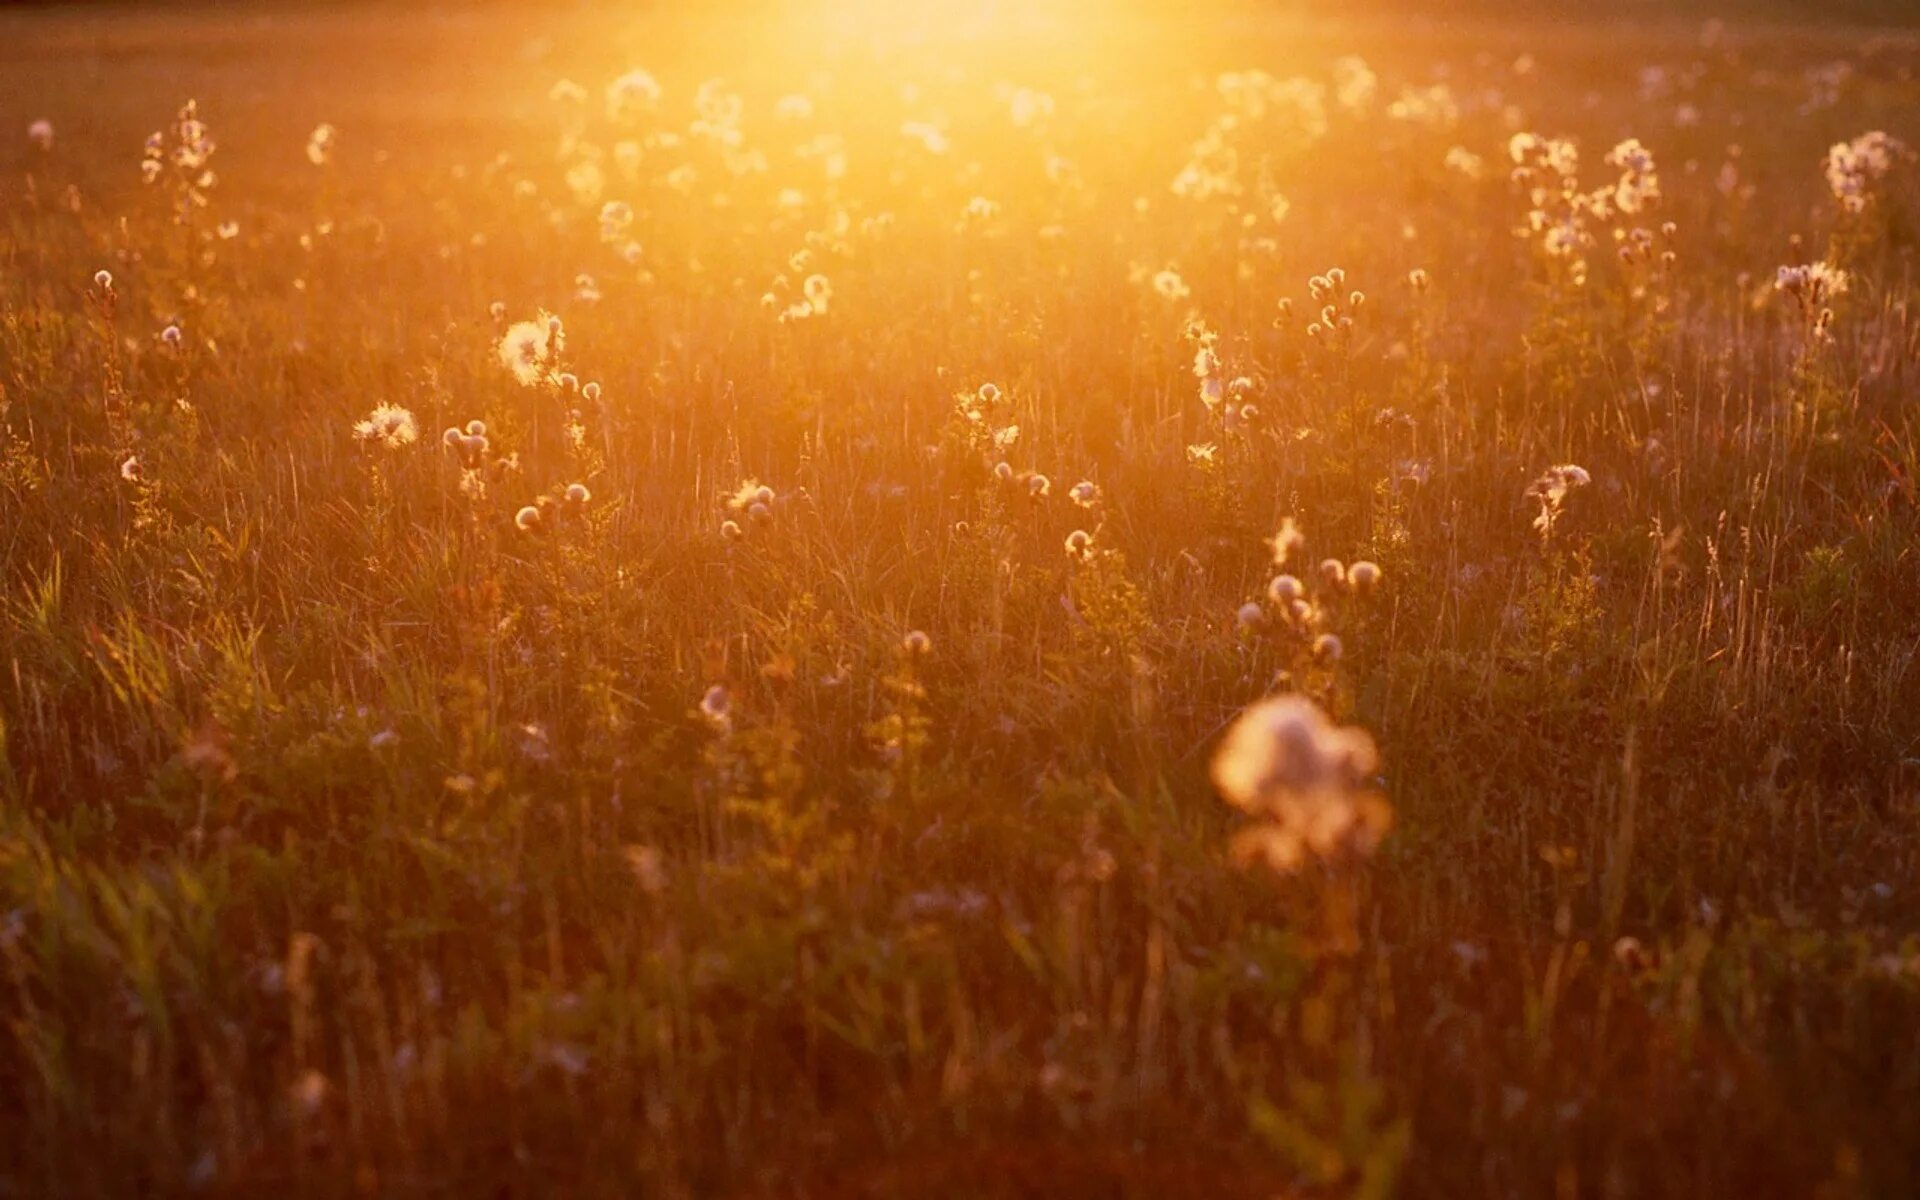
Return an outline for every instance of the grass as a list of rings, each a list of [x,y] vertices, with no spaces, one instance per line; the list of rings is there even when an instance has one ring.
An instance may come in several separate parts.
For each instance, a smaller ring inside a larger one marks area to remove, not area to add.
[[[1214,17],[1013,15],[918,42],[898,14],[562,9],[42,10],[0,18],[0,625],[0,1195],[1339,1196],[1905,1196],[1920,1188],[1920,654],[1915,164],[1899,156],[1850,212],[1822,176],[1828,147],[1875,129],[1920,143],[1913,31],[1726,16],[1722,24],[1222,13]],[[1378,745],[1379,764],[1310,799],[1391,809],[1385,836],[1323,845],[1290,871],[1235,864],[1248,825],[1209,778],[1224,730],[1271,694],[1296,693]],[[1582,193],[1622,178],[1607,151],[1638,137],[1659,171],[1644,212],[1576,215],[1592,244],[1555,256],[1527,213],[1561,203],[1511,180],[1510,138],[1529,130],[1577,144]],[[170,166],[142,185],[141,144],[191,96],[216,143],[210,185]],[[561,318],[565,347],[518,383],[497,350],[514,322]],[[1284,519],[1301,529],[1302,614],[1266,599]],[[1847,274],[1845,293],[1801,306],[1775,270],[1825,260]],[[662,96],[616,122],[603,89],[630,67],[654,71]],[[391,449],[354,431],[378,404],[409,409],[420,438]],[[1324,557],[1379,564],[1371,590],[1322,579]],[[1528,485],[1562,463],[1590,478],[1543,502]],[[483,421],[485,452],[440,440]]]

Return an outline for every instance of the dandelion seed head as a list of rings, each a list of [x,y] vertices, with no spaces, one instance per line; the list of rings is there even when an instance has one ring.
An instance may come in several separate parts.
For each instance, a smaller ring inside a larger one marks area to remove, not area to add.
[[[583,505],[591,501],[591,492],[584,484],[576,482],[568,485],[565,491],[566,500],[570,503],[577,505]]]
[[[1267,698],[1247,708],[1230,726],[1211,762],[1211,776],[1222,798],[1257,821],[1234,838],[1233,855],[1241,863],[1261,863],[1276,871],[1289,872],[1315,860],[1332,863],[1370,855],[1390,823],[1392,814],[1368,782],[1378,765],[1372,740],[1362,729],[1335,727],[1317,705],[1299,694]]]
[[[1369,593],[1378,586],[1382,575],[1380,567],[1372,561],[1362,560],[1352,563],[1347,569],[1347,582],[1356,593],[1363,594]]]
[[[315,128],[309,136],[306,147],[306,155],[311,164],[322,167],[331,161],[336,137],[336,130],[331,124],[322,123]]]
[[[523,321],[510,325],[498,345],[498,356],[501,362],[523,386],[534,386],[547,379],[547,365],[553,350],[553,326],[536,321]]]
[[[916,658],[925,656],[931,653],[932,647],[931,639],[925,632],[918,630],[911,630],[902,638],[901,649],[906,656]]]
[[[528,505],[519,509],[515,517],[515,526],[523,532],[531,533],[536,531],[540,528],[542,521],[542,514],[536,506]]]
[[[712,729],[721,733],[730,732],[732,724],[732,707],[730,695],[726,687],[720,684],[714,684],[707,689],[699,703],[699,712]]]
[[[815,314],[823,314],[827,312],[833,293],[832,285],[823,274],[812,274],[803,281],[802,291],[811,312]]]
[[[353,425],[355,435],[364,442],[377,442],[389,449],[398,449],[413,443],[418,439],[419,431],[414,415],[405,407],[389,404],[377,405],[364,419]]]

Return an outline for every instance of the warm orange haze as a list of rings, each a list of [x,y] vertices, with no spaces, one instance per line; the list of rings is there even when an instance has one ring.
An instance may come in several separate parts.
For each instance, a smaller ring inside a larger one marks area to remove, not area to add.
[[[0,1196],[1870,1198],[1920,1194],[1920,37],[1901,5],[1411,6],[833,2],[813,4],[59,8],[0,10]]]

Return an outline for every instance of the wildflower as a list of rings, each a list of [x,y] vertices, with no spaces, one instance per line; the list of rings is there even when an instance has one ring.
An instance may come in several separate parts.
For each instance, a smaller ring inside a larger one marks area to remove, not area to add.
[[[932,645],[929,635],[919,630],[908,631],[901,642],[901,650],[907,657],[923,657],[931,653]]]
[[[1190,289],[1178,272],[1168,268],[1158,272],[1153,276],[1152,285],[1155,292],[1161,297],[1169,301],[1178,301],[1186,299],[1192,294]]]
[[[1551,467],[1527,487],[1526,496],[1537,500],[1541,510],[1532,524],[1544,538],[1550,537],[1561,512],[1566,497],[1572,491],[1590,483],[1589,473],[1578,465],[1565,464]]]
[[[832,295],[832,286],[824,275],[814,274],[807,277],[803,283],[802,290],[811,313],[816,314],[826,314]]]
[[[1211,763],[1214,784],[1225,801],[1256,818],[1256,824],[1236,834],[1231,851],[1241,863],[1262,862],[1275,871],[1291,872],[1314,860],[1333,864],[1370,855],[1391,822],[1391,811],[1369,782],[1378,765],[1374,743],[1364,729],[1334,726],[1316,703],[1296,694],[1265,698],[1244,711],[1229,728]]]
[[[1776,290],[1795,297],[1805,308],[1812,309],[1847,292],[1850,284],[1850,277],[1846,272],[1822,260],[1799,266],[1782,266],[1777,269],[1775,285]]]
[[[515,525],[521,531],[527,533],[534,533],[540,530],[542,523],[542,513],[536,506],[527,505],[518,510],[515,517]]]
[[[568,485],[565,491],[565,498],[570,504],[583,505],[591,501],[591,494],[588,488],[583,484],[576,482]]]
[[[509,326],[498,346],[498,355],[502,363],[523,386],[535,386],[548,378],[550,360],[555,350],[549,323],[537,321],[522,321]]]
[[[1863,212],[1873,197],[1876,185],[1902,160],[1913,158],[1912,152],[1904,143],[1882,131],[1872,131],[1846,142],[1834,144],[1827,153],[1825,173],[1831,192],[1846,212]]]
[[[655,110],[663,94],[661,86],[649,72],[639,69],[633,69],[614,79],[606,88],[606,105],[609,118],[617,123]],[[580,99],[586,98],[582,89]]]
[[[1002,393],[1000,389],[994,383],[989,382],[981,384],[976,394],[981,404],[990,407],[998,403]]]
[[[1271,548],[1273,565],[1284,566],[1292,553],[1303,545],[1305,540],[1292,517],[1286,517],[1279,530],[1273,537],[1266,539],[1266,544]]]
[[[598,402],[602,393],[601,385],[596,381],[590,381],[581,387],[580,393],[583,399],[590,403]]]
[[[1267,595],[1275,604],[1284,608],[1304,597],[1304,587],[1299,579],[1289,574],[1278,574],[1270,580],[1267,590]]]
[[[111,293],[113,289],[113,277],[110,271],[103,269],[96,272],[93,278],[94,285],[102,292]]]
[[[1015,473],[1010,464],[1003,460],[996,463],[993,468],[993,473],[996,480],[1003,483],[1010,482],[1014,477]]]
[[[1238,608],[1236,615],[1237,623],[1244,629],[1256,628],[1264,622],[1264,613],[1259,604],[1249,600]]]
[[[51,152],[54,140],[54,129],[50,121],[43,119],[37,119],[30,124],[27,131],[28,140],[41,152]]]
[[[1340,660],[1343,653],[1343,644],[1337,636],[1331,633],[1323,633],[1314,639],[1313,654],[1316,661],[1329,664]]]
[[[1035,473],[1028,478],[1028,487],[1030,497],[1036,500],[1043,499],[1050,494],[1051,484],[1050,479],[1043,474]]]
[[[130,455],[121,462],[119,470],[122,478],[127,483],[139,483],[143,477],[143,467],[137,455]]]
[[[170,324],[161,331],[159,336],[161,341],[169,347],[176,349],[180,346],[183,337],[182,332],[177,324]]]
[[[732,729],[731,702],[729,693],[724,685],[714,684],[705,692],[699,705],[699,711],[701,715],[715,732],[725,734]]]
[[[1425,269],[1416,267],[1411,270],[1408,277],[1410,285],[1416,294],[1425,294],[1431,284],[1428,273]]]
[[[1378,586],[1382,573],[1378,565],[1370,561],[1362,560],[1352,563],[1347,569],[1347,582],[1356,594],[1365,595]]]
[[[1068,493],[1074,503],[1080,507],[1090,509],[1098,502],[1098,487],[1090,481],[1083,480],[1072,487]]]
[[[1449,148],[1444,159],[1444,166],[1470,180],[1478,180],[1483,176],[1485,167],[1481,156],[1473,153],[1462,146],[1456,145]]]
[[[745,480],[727,502],[727,507],[734,512],[745,512],[756,506],[766,508],[776,500],[774,490],[755,479],[750,478]]]
[[[553,756],[549,731],[544,723],[538,722],[522,723],[514,729],[516,747],[521,754],[531,762],[544,764],[550,761]]]
[[[336,134],[334,127],[326,123],[322,123],[315,128],[310,135],[306,145],[306,156],[314,166],[324,166],[331,160]]]
[[[744,537],[744,532],[741,526],[733,520],[727,519],[722,522],[721,529],[721,536],[728,541],[736,541]]]
[[[1065,542],[1066,551],[1069,557],[1082,560],[1090,554],[1093,541],[1092,535],[1083,530],[1076,529],[1069,534]]]
[[[354,432],[360,440],[370,442],[378,441],[390,449],[398,449],[415,442],[418,437],[418,428],[413,413],[398,405],[382,404],[375,407],[367,417],[354,425]]]
[[[1336,589],[1343,587],[1346,581],[1346,574],[1344,565],[1338,559],[1326,558],[1320,563],[1318,569],[1323,583],[1327,588]]]

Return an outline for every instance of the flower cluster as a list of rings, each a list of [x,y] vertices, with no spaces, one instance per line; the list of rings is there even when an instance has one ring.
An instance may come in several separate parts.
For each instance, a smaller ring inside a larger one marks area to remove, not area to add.
[[[1877,130],[1831,146],[1826,156],[1825,175],[1832,194],[1844,210],[1851,213],[1863,212],[1872,200],[1880,183],[1898,163],[1913,158],[1912,151],[1899,139]]]
[[[1778,268],[1775,281],[1775,290],[1795,300],[1811,341],[1816,345],[1831,342],[1834,313],[1829,303],[1847,292],[1851,278],[1846,272],[1823,261],[1798,266],[1784,265]]]
[[[1314,302],[1321,305],[1316,319],[1307,326],[1307,334],[1327,348],[1345,344],[1351,339],[1355,317],[1365,302],[1365,294],[1358,290],[1347,290],[1345,271],[1335,266],[1322,275],[1316,275],[1309,280],[1309,291]]]
[[[520,507],[515,516],[515,525],[523,533],[536,535],[545,533],[557,523],[569,520],[579,515],[592,500],[591,492],[583,483],[573,482],[551,494],[538,496],[533,503]]]
[[[498,358],[519,383],[526,387],[557,384],[560,377],[557,365],[564,346],[564,329],[559,317],[542,312],[535,320],[518,322],[508,327],[497,346]]]
[[[726,502],[726,508],[736,517],[745,517],[752,525],[764,525],[773,521],[776,496],[774,489],[752,478],[743,481]],[[735,541],[744,537],[746,532],[735,518],[730,517],[722,522],[721,533],[726,540]]]
[[[1391,810],[1373,782],[1379,762],[1373,739],[1361,728],[1336,726],[1313,701],[1297,694],[1268,697],[1247,708],[1230,726],[1211,763],[1212,779],[1223,800],[1255,818],[1255,823],[1234,835],[1231,855],[1242,864],[1263,864],[1276,872],[1291,873],[1315,862],[1333,867],[1369,857],[1391,824]]]
[[[158,184],[164,176],[171,178],[175,196],[177,222],[187,222],[192,211],[207,206],[209,193],[217,179],[209,164],[216,147],[209,130],[199,116],[196,101],[189,99],[178,111],[174,120],[167,128],[155,131],[147,139],[141,166],[144,182]]]
[[[1530,211],[1516,233],[1535,242],[1546,257],[1564,264],[1570,281],[1579,287],[1587,281],[1586,251],[1596,242],[1595,229],[1641,214],[1657,204],[1661,195],[1658,173],[1651,153],[1635,138],[1619,142],[1603,160],[1619,172],[1617,178],[1594,189],[1582,190],[1579,178],[1579,153],[1573,142],[1524,132],[1513,135],[1508,145],[1513,181],[1525,188]],[[1613,236],[1627,250],[1650,247],[1652,236],[1647,230],[1616,228]]]
[[[399,449],[418,441],[419,430],[413,413],[402,406],[390,404],[380,404],[373,409],[365,419],[355,423],[354,432],[357,439],[370,444],[377,443],[389,449]]]

